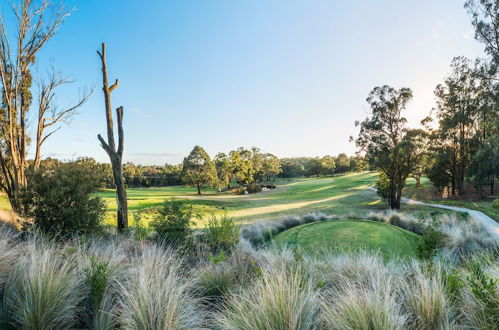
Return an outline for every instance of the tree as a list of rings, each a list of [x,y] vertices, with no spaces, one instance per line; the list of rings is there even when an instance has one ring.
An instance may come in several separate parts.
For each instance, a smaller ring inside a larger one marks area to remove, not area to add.
[[[268,153],[264,154],[263,155],[263,174],[267,181],[269,181],[270,177],[279,175],[282,171],[280,161],[278,157],[272,154]]]
[[[260,149],[256,147],[252,147],[251,150],[251,162],[252,168],[251,170],[253,179],[252,182],[262,182],[265,176],[263,155],[260,150]]]
[[[372,111],[370,116],[360,123],[356,121],[356,126],[360,126],[360,131],[356,143],[357,147],[365,153],[367,161],[373,166],[380,169],[387,181],[388,191],[386,199],[391,209],[399,209],[403,187],[419,156],[411,154],[415,147],[416,133],[407,134],[406,119],[402,116],[402,112],[412,97],[412,91],[408,88],[395,89],[387,85],[374,88],[370,93],[367,99]]]
[[[53,71],[49,77],[48,81],[40,81],[38,88],[38,109],[37,128],[35,144],[35,149],[34,168],[37,169],[39,167],[41,159],[41,148],[44,142],[53,134],[60,129],[60,125],[48,133],[46,133],[46,130],[60,123],[67,123],[75,113],[77,109],[85,103],[86,103],[93,91],[85,92],[83,93],[75,104],[61,108],[55,103],[56,92],[59,87],[70,84],[74,82]]]
[[[201,195],[201,187],[206,184],[215,185],[217,182],[217,174],[215,166],[208,155],[203,148],[199,146],[195,146],[189,155],[184,159],[182,171],[181,175],[182,179],[186,184],[197,186],[197,193]]]
[[[230,158],[224,153],[219,153],[214,157],[214,162],[217,172],[218,181],[219,185],[226,185],[228,190],[230,190],[232,181],[234,176],[232,163]]]
[[[490,184],[490,194],[494,196],[494,185],[495,177],[499,177],[499,138],[496,136],[485,141],[484,147],[474,154],[472,162],[472,167],[474,175],[475,186],[482,196],[483,193],[483,186],[488,183]]]
[[[465,177],[471,163],[472,154],[477,150],[477,125],[479,114],[479,91],[480,81],[476,74],[477,64],[473,67],[471,61],[463,57],[453,58],[451,75],[446,79],[444,83],[437,86],[435,92],[437,99],[437,105],[434,110],[439,121],[439,131],[437,135],[439,139],[438,148],[445,147],[444,153],[450,156],[449,160],[451,163],[452,171],[451,194],[462,194],[464,190]]]
[[[326,155],[326,156],[323,157],[321,161],[321,172],[326,175],[330,175],[333,176],[336,168],[336,161],[334,157]]]
[[[102,43],[101,52],[97,51],[101,61],[102,68],[103,92],[104,96],[107,130],[107,143],[99,133],[98,138],[102,147],[109,156],[112,168],[114,182],[116,190],[117,212],[117,225],[118,231],[124,231],[128,226],[127,195],[124,183],[122,168],[122,164],[124,145],[123,118],[123,107],[121,106],[116,109],[117,122],[118,128],[118,146],[116,147],[114,136],[113,119],[111,101],[111,92],[118,87],[118,82],[117,78],[113,85],[109,86],[108,81],[106,54],[106,44]]]
[[[19,212],[21,207],[19,199],[19,193],[28,183],[26,172],[28,166],[27,151],[31,139],[28,132],[29,110],[32,104],[32,87],[33,77],[31,71],[32,66],[36,63],[36,55],[56,33],[58,29],[70,13],[64,10],[62,6],[57,7],[50,4],[48,0],[37,1],[29,0],[21,0],[19,6],[13,7],[15,16],[17,20],[17,29],[14,40],[10,41],[4,22],[0,18],[0,78],[1,82],[0,127],[0,169],[1,177],[0,186],[6,193],[13,210]],[[47,124],[54,125],[62,121],[71,111],[56,111],[56,117],[50,119],[45,116],[48,106],[53,109],[53,97],[47,96],[49,98],[41,98],[38,117],[34,119],[39,130],[36,138],[38,156],[42,144],[52,133],[43,136],[43,129],[47,127]],[[54,95],[54,91],[61,83],[55,83],[48,95]],[[16,49],[11,49],[11,45],[17,45]]]
[[[473,25],[475,29],[475,38],[485,45],[485,52],[490,56],[496,71],[499,64],[499,2],[495,0],[466,0],[465,7],[471,16]]]
[[[253,176],[254,172],[252,160],[253,160],[253,155],[251,151],[241,147],[236,150],[229,153],[233,168],[233,173],[235,178],[239,184],[248,184],[254,181]]]
[[[344,153],[340,153],[336,159],[336,172],[339,173],[343,173],[348,171],[349,169],[349,160],[348,156]]]

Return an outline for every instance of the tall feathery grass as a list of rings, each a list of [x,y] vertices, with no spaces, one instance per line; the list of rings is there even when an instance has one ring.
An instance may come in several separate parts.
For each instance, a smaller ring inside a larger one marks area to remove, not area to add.
[[[79,306],[84,297],[83,290],[83,283],[77,273],[75,257],[71,255],[64,255],[51,243],[44,242],[35,238],[25,246],[25,251],[11,271],[5,285],[5,292],[3,304],[4,312],[10,325],[17,328],[28,329],[68,329],[77,325]]]
[[[230,297],[225,308],[216,316],[216,322],[222,329],[259,329],[263,330],[272,329],[307,330],[317,328],[319,315],[318,294],[313,282],[308,278],[303,276],[303,270],[299,268],[288,270],[282,267],[276,269],[272,272],[266,272],[261,279],[256,280],[253,285],[241,292]]]
[[[120,320],[123,329],[135,329],[139,330],[154,329],[192,329],[201,327],[203,323],[203,314],[199,312],[200,300],[190,294],[191,288],[187,274],[183,274],[181,260],[170,250],[165,250],[155,246],[145,246],[141,254],[135,258],[132,268],[129,281],[122,286]]]
[[[401,288],[402,305],[406,314],[408,315],[408,328],[425,330],[436,329],[451,329],[453,316],[452,306],[447,295],[444,281],[442,277],[443,269],[441,264],[436,264],[432,265],[431,269],[427,269],[418,262],[412,262],[405,276],[405,280]]]
[[[0,227],[0,328],[19,329],[185,329],[207,328],[226,329],[441,329],[452,328],[493,329],[499,327],[499,275],[497,243],[487,231],[474,223],[449,215],[441,216],[438,228],[444,235],[444,243],[436,257],[428,261],[391,259],[385,261],[379,254],[365,251],[353,253],[328,250],[310,255],[302,251],[272,244],[266,240],[278,231],[308,222],[336,219],[340,217],[312,214],[299,217],[289,217],[275,223],[255,224],[243,229],[240,242],[221,256],[203,252],[180,258],[175,251],[144,240],[135,240],[132,235],[76,238],[65,242],[48,242],[38,235],[20,237],[11,229]],[[387,222],[416,231],[416,218],[392,212],[366,215],[373,220]]]

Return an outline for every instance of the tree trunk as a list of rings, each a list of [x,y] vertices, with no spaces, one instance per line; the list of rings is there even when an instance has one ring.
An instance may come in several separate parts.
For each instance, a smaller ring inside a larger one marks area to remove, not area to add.
[[[417,175],[418,176],[415,176],[416,183],[416,187],[419,188],[421,185],[421,176]]]
[[[113,168],[113,176],[115,184],[116,191],[117,197],[116,195],[117,207],[117,226],[119,231],[125,230],[128,226],[127,200],[127,194],[122,174],[122,168],[120,160],[116,159]]]
[[[197,187],[197,194],[200,195],[201,195],[201,192],[200,185],[198,182]]]
[[[110,159],[112,167],[113,177],[116,189],[117,211],[117,227],[119,232],[124,231],[128,226],[127,196],[122,173],[122,162],[124,146],[123,117],[123,106],[116,109],[117,122],[118,126],[118,145],[117,150],[115,146],[113,126],[113,120],[111,108],[111,99],[110,94],[118,85],[118,79],[113,85],[108,87],[107,69],[106,60],[106,46],[104,42],[102,45],[102,52],[97,51],[101,59],[102,64],[103,90],[105,102],[108,142],[105,141],[99,133],[98,138],[101,144],[101,145],[108,155]]]
[[[493,195],[494,195],[494,180],[495,180],[494,176],[492,176],[490,182],[490,194]]]

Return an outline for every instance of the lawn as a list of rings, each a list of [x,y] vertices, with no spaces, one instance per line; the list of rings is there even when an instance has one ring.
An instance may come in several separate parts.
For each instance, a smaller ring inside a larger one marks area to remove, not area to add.
[[[404,258],[414,256],[419,238],[416,234],[388,224],[364,220],[332,220],[334,221],[319,222],[302,225],[283,232],[279,234],[275,237],[275,241],[279,243],[285,243],[294,248],[302,249],[309,253],[326,249],[330,249],[338,251],[356,251],[360,250],[379,251],[385,259],[395,256]]]
[[[375,211],[387,209],[385,204],[381,202],[375,192],[366,188],[374,185],[377,177],[376,173],[353,173],[340,176],[315,178],[302,178],[276,182],[277,188],[273,190],[251,195],[235,195],[228,193],[218,193],[215,189],[205,188],[202,195],[198,195],[194,187],[179,186],[143,188],[131,188],[127,190],[130,215],[130,223],[133,224],[135,215],[141,214],[145,224],[154,214],[154,210],[166,200],[179,200],[192,206],[194,213],[199,215],[198,226],[202,226],[205,220],[212,214],[221,214],[225,212],[238,221],[245,223],[261,220],[268,220],[277,219],[283,216],[318,211],[329,213],[343,214],[353,212]],[[106,202],[108,208],[107,223],[115,224],[116,201],[114,189],[105,189],[96,194]],[[420,212],[424,213],[435,210],[427,207],[402,205],[402,212]],[[0,207],[8,209],[8,202],[3,197],[0,201]]]
[[[246,223],[261,220],[268,220],[277,219],[285,215],[300,214],[317,211],[341,214],[352,212],[386,209],[385,205],[381,203],[375,192],[366,189],[370,186],[374,185],[377,175],[373,173],[353,173],[336,177],[304,178],[278,182],[276,189],[269,191],[251,195],[235,195],[227,193],[219,193],[212,189],[205,189],[202,196],[197,195],[195,188],[180,186],[156,188],[136,188],[128,189],[129,208],[133,215],[140,211],[152,210],[160,205],[166,200],[174,199],[183,201],[187,204],[192,205],[194,213],[200,215],[199,226],[212,214],[219,214],[226,212],[237,221]],[[110,221],[115,222],[112,218],[116,209],[114,190],[106,190],[99,193],[108,205]],[[430,208],[402,205],[402,211],[428,212]],[[145,218],[147,223],[148,216],[146,213]]]

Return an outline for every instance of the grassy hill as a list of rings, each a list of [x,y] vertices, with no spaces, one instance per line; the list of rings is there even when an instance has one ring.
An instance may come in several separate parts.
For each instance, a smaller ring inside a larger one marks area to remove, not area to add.
[[[357,251],[362,249],[372,251],[379,251],[383,257],[388,258],[395,255],[402,257],[410,257],[415,256],[416,245],[419,238],[416,234],[388,224],[370,221],[356,220],[332,220],[334,221],[319,222],[302,225],[285,231],[279,234],[275,238],[275,242],[287,244],[294,248],[299,248],[311,253],[325,249],[330,249],[340,251]]]

